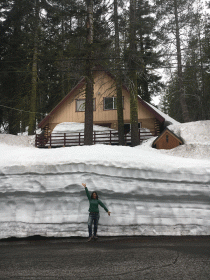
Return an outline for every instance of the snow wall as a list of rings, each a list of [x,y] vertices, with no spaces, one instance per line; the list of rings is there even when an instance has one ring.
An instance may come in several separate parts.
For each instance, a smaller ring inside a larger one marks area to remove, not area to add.
[[[97,190],[100,198],[106,205],[111,212],[110,218],[101,207],[98,236],[137,235],[210,235],[210,168],[183,168],[171,169],[170,164],[166,169],[147,167],[126,165],[125,163],[120,165],[107,163],[105,159],[103,163],[99,164],[80,162],[53,164],[39,164],[31,166],[18,165],[0,167],[0,238],[5,238],[13,236],[22,237],[35,235],[60,237],[79,236],[87,236],[88,201],[81,183],[86,181],[89,191]]]

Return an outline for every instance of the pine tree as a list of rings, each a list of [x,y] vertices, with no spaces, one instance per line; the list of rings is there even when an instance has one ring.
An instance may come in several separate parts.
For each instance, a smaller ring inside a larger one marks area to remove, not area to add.
[[[159,42],[159,35],[156,30],[156,26],[158,23],[155,17],[154,18],[155,8],[146,0],[138,0],[137,3],[136,17],[137,35],[137,47],[139,54],[143,61],[143,68],[140,63],[140,70],[137,75],[138,95],[145,101],[150,102],[153,95],[155,95],[161,91],[163,87],[163,83],[160,82],[161,76],[157,74],[156,69],[160,68],[163,64],[160,59],[161,55],[161,51],[157,51],[158,46]]]
[[[92,63],[93,51],[92,47],[93,41],[93,0],[86,0],[87,10],[87,44],[86,42],[87,48],[87,52],[85,70],[86,84],[85,97],[85,123],[84,140],[84,144],[87,145],[92,145],[93,143],[93,85],[94,81],[92,71]]]
[[[119,35],[119,31],[118,12],[118,0],[114,0],[114,14],[115,34],[115,55],[116,61],[115,59],[116,77],[116,83],[117,101],[117,105],[118,125],[118,129],[119,145],[125,145],[124,132],[124,128],[123,109],[122,90],[122,77],[121,62],[118,58],[120,55],[121,51],[120,50]]]
[[[157,0],[156,2],[158,11],[157,15],[160,20],[161,18],[162,24],[162,31],[166,37],[166,42],[171,42],[170,36],[174,36],[176,49],[177,72],[178,76],[179,92],[179,97],[182,114],[184,122],[189,122],[190,118],[188,109],[186,101],[185,92],[183,81],[183,62],[181,46],[182,42],[181,37],[181,32],[184,28],[186,29],[187,24],[189,24],[192,13],[192,9],[191,11],[193,1],[185,0]]]
[[[138,62],[137,57],[136,35],[136,0],[130,0],[130,21],[129,42],[129,62],[128,60],[129,66],[129,80],[130,102],[130,111],[131,133],[131,145],[134,146],[139,145],[140,142],[138,130],[138,102],[137,81],[137,72],[136,74],[137,62]]]
[[[38,58],[38,42],[39,22],[39,15],[40,11],[39,2],[36,0],[34,0],[34,19],[33,23],[34,27],[34,40],[33,51],[32,70],[32,80],[31,85],[30,104],[30,110],[31,112],[29,116],[29,125],[28,134],[32,136],[35,132],[36,126],[36,115],[37,105],[36,107],[37,99],[37,88],[38,70],[37,66]]]
[[[199,6],[197,12],[191,16],[191,25],[188,31],[188,40],[186,43],[187,47],[184,54],[183,73],[183,84],[185,92],[185,99],[187,104],[190,117],[192,121],[202,120],[209,119],[209,109],[210,101],[209,88],[210,76],[208,72],[206,50],[209,49],[205,47],[209,45],[209,38],[208,25],[206,20],[200,12]],[[172,77],[171,77],[167,92],[164,98],[164,104],[167,112],[173,117],[179,121],[183,122],[184,120],[179,107],[178,96],[179,89],[178,84],[178,74],[176,71]]]
[[[2,105],[0,108],[2,117],[1,118],[1,123],[5,128],[6,132],[13,134],[20,132],[20,122],[29,117],[26,114],[19,110],[23,109],[28,110],[25,107],[26,96],[28,92],[29,80],[27,55],[29,46],[28,42],[23,42],[26,35],[25,30],[26,23],[28,18],[26,17],[28,10],[27,1],[23,0],[19,0],[17,1],[2,1],[0,6],[2,18],[1,23],[1,46],[0,50],[1,60],[0,93],[0,104]]]

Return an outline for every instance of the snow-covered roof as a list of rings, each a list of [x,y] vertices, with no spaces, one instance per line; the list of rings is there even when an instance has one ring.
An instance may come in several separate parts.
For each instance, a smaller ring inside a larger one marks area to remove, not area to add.
[[[158,109],[154,106],[149,103],[145,102],[146,103],[154,110],[165,119],[165,126],[171,125],[172,124],[177,125],[175,124],[180,124],[180,123],[172,118],[168,115],[164,113]]]

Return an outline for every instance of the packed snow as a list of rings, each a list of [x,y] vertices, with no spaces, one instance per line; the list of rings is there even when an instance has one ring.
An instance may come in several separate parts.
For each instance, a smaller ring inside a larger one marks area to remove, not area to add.
[[[84,123],[68,122],[64,122],[59,124],[53,129],[52,134],[51,140],[46,143],[46,146],[50,146],[55,147],[61,146],[61,143],[64,143],[64,133],[66,134],[65,137],[67,144],[73,139],[71,143],[76,141],[73,141],[79,137],[81,145],[82,144],[84,144]],[[99,144],[103,143],[108,144],[110,143],[110,137],[112,141],[118,142],[118,131],[110,128],[97,125],[93,125],[94,137],[94,143]],[[141,141],[146,139],[151,138],[152,134],[149,129],[145,128],[140,128],[140,137]],[[131,143],[131,132],[129,131],[126,135],[126,139],[127,143]],[[110,136],[110,132],[112,133],[111,136]]]
[[[54,128],[52,133],[73,133],[84,132],[84,123],[68,122],[64,122],[59,124]],[[114,130],[110,128],[97,125],[93,125],[93,131],[103,131]]]
[[[198,121],[196,122],[189,123],[185,124],[171,125],[168,128],[176,134],[176,135],[184,140],[184,145],[178,146],[177,148],[170,150],[163,151],[167,154],[184,157],[189,157],[197,159],[210,159],[210,121]]]
[[[199,122],[180,124],[175,124],[169,128],[183,138],[185,145],[171,150],[156,150],[151,147],[154,138],[146,141],[141,145],[134,148],[118,146],[102,145],[49,149],[40,149],[30,146],[31,139],[23,146],[23,140],[17,136],[7,135],[0,135],[0,238],[5,238],[13,236],[20,237],[36,235],[62,237],[77,236],[87,236],[88,202],[82,183],[86,183],[90,191],[96,190],[101,200],[111,212],[110,218],[101,207],[98,234],[105,236],[130,235],[210,235],[210,145],[209,141],[210,121]],[[190,145],[194,145],[199,157],[195,159],[195,151],[190,149]],[[183,154],[179,153],[179,148],[186,146],[189,148],[183,149]],[[205,146],[205,156],[199,148]]]

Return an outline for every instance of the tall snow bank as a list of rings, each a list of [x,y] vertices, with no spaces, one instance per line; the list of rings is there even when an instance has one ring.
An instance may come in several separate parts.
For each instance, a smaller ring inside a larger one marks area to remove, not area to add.
[[[205,144],[210,145],[210,120],[205,120],[207,121],[201,121],[185,123],[180,124],[176,125],[170,125],[168,128],[175,133],[175,134],[183,139],[185,144]]]
[[[210,161],[180,158],[163,154],[154,149],[149,149],[145,146],[135,148],[110,146],[101,145],[52,149],[40,149],[28,147],[19,147],[0,144],[0,239],[13,236],[22,237],[33,235],[54,236],[60,237],[71,236],[87,236],[88,201],[81,183],[86,182],[90,191],[97,190],[100,198],[106,205],[111,212],[110,218],[102,208],[98,234],[107,236],[118,235],[210,235]]]
[[[0,239],[13,236],[20,237],[35,235],[63,237],[68,236],[87,236],[88,201],[81,183],[86,182],[90,191],[96,190],[99,194],[100,199],[106,204],[111,213],[110,218],[102,208],[98,235],[210,235],[210,162],[209,143],[210,121],[174,125],[169,128],[183,138],[186,144],[172,150],[167,151],[152,149],[151,144],[154,139],[150,139],[136,148],[102,145],[51,149],[39,149],[30,146],[29,139],[10,135],[0,135]],[[200,159],[193,159],[197,152]],[[28,139],[25,143],[23,139]]]

